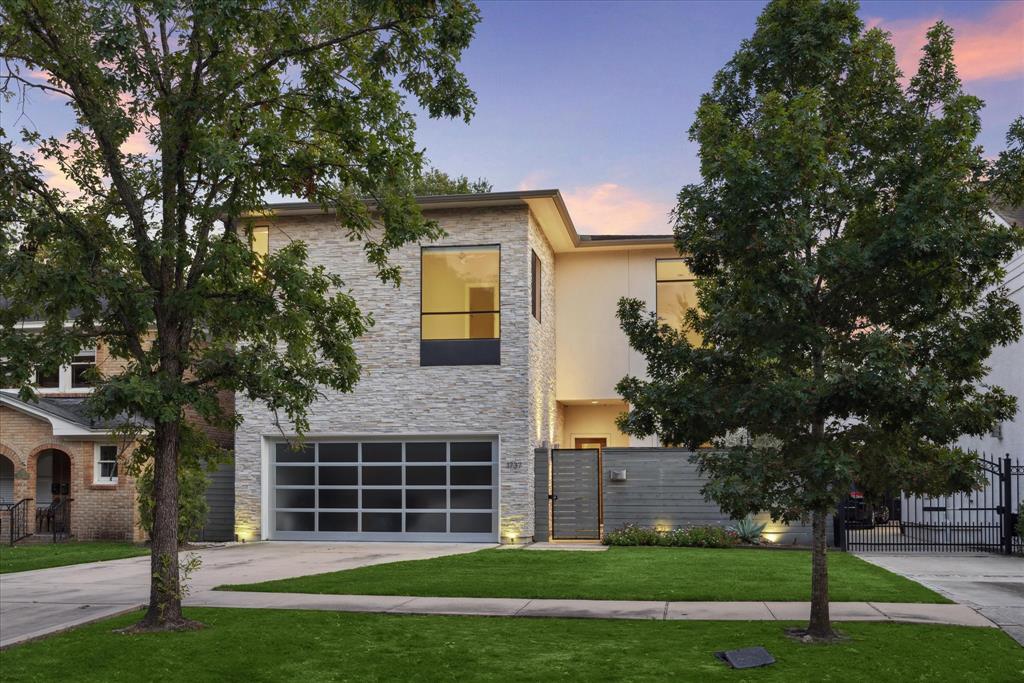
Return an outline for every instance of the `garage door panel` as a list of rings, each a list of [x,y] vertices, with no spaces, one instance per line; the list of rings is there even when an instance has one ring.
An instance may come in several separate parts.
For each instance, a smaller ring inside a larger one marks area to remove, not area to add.
[[[326,442],[318,444],[320,462],[356,462],[358,459],[358,443],[339,443]]]
[[[274,445],[273,480],[270,484],[274,524],[273,538],[304,540],[330,540],[493,541],[497,539],[496,442],[481,440],[425,440],[407,441],[385,439],[370,441],[328,440],[306,444],[298,451],[283,443]]]
[[[318,514],[319,524],[319,530],[322,532],[358,532],[358,512],[321,512]]]
[[[407,466],[405,472],[405,484],[411,486],[439,485],[443,486],[447,484],[447,467],[443,465],[439,466],[428,466],[419,465],[415,466]]]
[[[402,484],[402,468],[399,466],[364,466],[362,469],[362,483],[364,486],[371,485],[398,485]]]
[[[322,488],[318,490],[319,500],[318,507],[330,509],[358,509],[359,505],[359,491],[356,489],[328,489]]]
[[[355,466],[319,466],[319,486],[353,486],[358,485],[359,468]]]
[[[406,462],[445,462],[447,455],[447,443],[443,442],[408,442],[406,445]]]
[[[280,486],[305,485],[312,486],[316,483],[315,479],[316,475],[313,467],[279,466],[277,468],[277,484]]]

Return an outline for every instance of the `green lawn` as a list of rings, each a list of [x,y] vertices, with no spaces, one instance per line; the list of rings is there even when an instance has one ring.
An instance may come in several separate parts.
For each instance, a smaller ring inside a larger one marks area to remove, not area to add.
[[[798,551],[678,548],[611,548],[605,552],[506,550],[493,549],[433,559],[392,563],[297,578],[242,585],[220,586],[226,590],[344,594],[650,600],[693,601],[802,601],[810,599],[810,553]],[[847,554],[835,553],[829,555],[831,599],[835,601],[862,601],[944,603],[950,601],[923,586]]]
[[[143,546],[122,542],[79,542],[70,541],[54,544],[33,544],[11,547],[7,545],[0,546],[0,574],[26,571],[98,561],[127,558],[149,554],[149,549]]]
[[[54,680],[56,662],[72,663],[75,681],[298,681],[357,680],[392,681],[415,680],[576,680],[874,681],[1011,681],[1024,679],[1024,650],[997,629],[879,623],[848,623],[841,626],[849,641],[835,645],[805,645],[787,639],[779,622],[676,622],[380,615],[308,611],[192,609],[186,615],[206,623],[208,628],[193,632],[125,636],[111,631],[137,620],[138,613],[95,624],[0,652],[0,668],[5,682]],[[763,644],[778,660],[772,667],[745,672],[731,671],[713,658],[713,651]]]

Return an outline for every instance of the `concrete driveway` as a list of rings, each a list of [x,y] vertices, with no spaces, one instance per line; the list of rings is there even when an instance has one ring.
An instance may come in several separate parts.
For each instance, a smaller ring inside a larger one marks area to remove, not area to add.
[[[117,560],[0,575],[0,648],[9,645],[138,608],[148,602],[150,557]],[[228,583],[247,583],[322,573],[396,561],[422,559],[471,552],[490,546],[483,544],[430,543],[346,543],[274,542],[229,545],[193,551],[202,558],[202,567],[192,576],[190,598],[199,601],[216,586]]]
[[[862,559],[923,584],[959,603],[969,605],[998,625],[1019,643],[1024,645],[1024,558],[999,555],[972,555],[890,554],[856,553]]]

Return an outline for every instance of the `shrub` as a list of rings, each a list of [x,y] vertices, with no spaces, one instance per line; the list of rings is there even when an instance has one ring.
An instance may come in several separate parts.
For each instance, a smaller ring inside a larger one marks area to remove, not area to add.
[[[756,522],[752,517],[749,516],[739,521],[729,529],[735,532],[739,540],[745,543],[757,545],[761,543],[762,537],[762,532],[767,524]]]
[[[632,524],[628,524],[605,534],[603,544],[611,546],[650,546],[723,548],[735,545],[740,541],[735,531],[715,526],[695,526],[681,527],[664,531]]]
[[[208,506],[205,496],[208,480],[205,471],[193,468],[179,468],[179,499],[178,532],[179,541],[184,542],[195,540],[198,533],[205,525],[208,511]],[[143,469],[136,482],[138,499],[140,526],[146,533],[148,537],[152,537],[154,506],[154,473],[151,463]]]

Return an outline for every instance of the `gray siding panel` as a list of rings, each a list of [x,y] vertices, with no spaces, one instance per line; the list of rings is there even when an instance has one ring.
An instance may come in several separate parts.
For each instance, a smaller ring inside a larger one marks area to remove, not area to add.
[[[715,503],[705,501],[700,491],[706,480],[698,474],[697,466],[689,461],[692,451],[664,448],[606,448],[603,452],[604,531],[611,531],[630,523],[638,525],[656,527],[661,526],[676,527],[692,525],[728,525],[734,522]],[[756,519],[770,523],[766,530],[777,532],[771,538],[781,544],[810,544],[810,526],[797,524],[786,527],[772,524],[769,515],[761,514]],[[626,481],[610,481],[611,470],[626,470]]]
[[[205,496],[209,509],[206,525],[200,534],[200,539],[206,541],[234,541],[235,468],[233,462],[220,465],[216,471],[210,474],[209,481]]]

